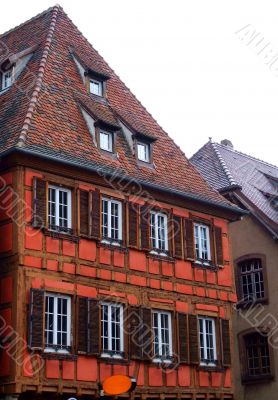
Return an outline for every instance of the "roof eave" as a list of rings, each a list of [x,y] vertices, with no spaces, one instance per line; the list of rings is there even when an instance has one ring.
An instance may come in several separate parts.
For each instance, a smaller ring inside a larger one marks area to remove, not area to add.
[[[227,204],[222,204],[212,200],[203,198],[203,197],[187,192],[178,190],[173,188],[165,187],[154,183],[141,180],[137,180],[137,183],[147,188],[162,191],[166,193],[173,194],[180,197],[190,201],[194,201],[200,204],[216,208],[220,210],[228,212],[234,215],[231,220],[237,220],[248,213],[248,212],[238,207],[231,205]],[[87,165],[83,165],[80,163],[73,161],[59,159],[56,157],[38,152],[22,147],[14,147],[6,151],[1,154],[2,159],[14,153],[20,153],[22,154],[36,156],[43,159],[55,162],[74,167],[81,168],[88,171],[93,172],[104,174],[108,176],[113,176],[113,178],[118,178],[122,180],[123,176],[119,173],[115,173],[115,170],[109,170],[106,166]],[[134,179],[131,177],[127,176],[127,178]]]

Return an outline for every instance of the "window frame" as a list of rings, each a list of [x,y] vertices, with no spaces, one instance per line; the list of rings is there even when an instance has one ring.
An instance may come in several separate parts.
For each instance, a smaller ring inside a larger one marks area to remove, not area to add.
[[[110,302],[100,302],[101,310],[101,357],[104,358],[123,359],[124,357],[125,342],[124,321],[124,308],[123,304],[116,303]],[[120,349],[117,353],[115,350],[112,350],[112,326],[111,313],[112,307],[119,308],[120,310],[120,334],[119,338],[120,342]],[[108,306],[108,337],[107,335],[109,349],[103,350],[103,323],[104,323],[103,316],[103,306]]]
[[[210,265],[212,262],[211,240],[211,226],[201,222],[195,221],[193,221],[193,226],[194,246],[194,251],[195,255],[196,263],[201,263],[205,265]],[[206,250],[208,255],[206,259],[205,259],[198,257],[196,246],[197,244],[195,230],[196,226],[198,230],[198,240],[199,254],[203,253],[202,239],[201,236],[201,228],[205,229],[205,230],[207,234],[206,241],[207,239],[207,250]]]
[[[95,96],[103,97],[103,82],[94,78],[89,78],[89,90],[90,94],[97,95]],[[91,91],[91,83],[96,84],[98,84],[100,89],[99,92],[100,93],[95,93]]]
[[[48,191],[47,196],[48,194],[47,207],[47,219],[48,229],[55,232],[57,231],[67,234],[65,233],[70,233],[72,229],[72,190],[61,186],[57,186],[55,185],[49,184],[47,189]],[[67,215],[67,228],[60,226],[59,221],[60,217],[59,202],[59,192],[63,192],[67,193]],[[50,224],[50,220],[49,205],[50,201],[49,192],[51,190],[55,190],[55,225],[56,229],[50,228],[54,224]]]
[[[45,292],[44,319],[45,323],[44,330],[44,342],[45,340],[44,351],[46,353],[51,353],[68,354],[71,350],[71,345],[72,337],[71,333],[72,329],[71,325],[72,321],[72,301],[71,296],[58,294],[57,293]],[[58,314],[57,309],[58,311],[58,299],[62,299],[67,300],[67,344],[59,349],[59,345],[57,343],[57,335],[58,331],[57,326]],[[53,309],[53,347],[47,345],[46,340],[46,333],[47,329],[46,318],[46,307],[47,297],[52,297],[54,300]]]
[[[122,233],[123,235],[123,204],[121,201],[106,197],[102,197],[101,200],[101,234],[102,242],[105,243],[111,243],[114,245],[118,245],[122,242],[123,238]],[[112,228],[111,227],[112,214],[111,213],[111,207],[112,203],[117,204],[119,208],[118,209],[118,239],[115,239],[111,237]],[[108,236],[104,236],[103,233],[103,229],[104,225],[103,222],[103,202],[107,200],[108,206],[108,210],[107,214],[108,218],[108,224],[107,228],[108,232]]]
[[[168,235],[168,215],[165,213],[159,211],[151,210],[150,213],[149,223],[150,225],[150,244],[151,249],[150,253],[163,255],[167,256],[169,250]],[[165,233],[164,241],[166,246],[162,249],[159,248],[159,234],[158,236],[159,229],[158,220],[160,216],[164,219]],[[153,225],[152,223],[152,215],[156,216],[155,217],[155,224]],[[153,226],[155,231],[155,235],[153,238],[152,233],[152,227]],[[153,239],[155,242],[155,248],[153,245]]]
[[[266,262],[266,258],[265,254],[257,253],[253,253],[255,254],[247,254],[240,257],[235,260],[236,270],[236,282],[237,292],[239,299],[237,306],[238,308],[243,307],[248,307],[248,305],[250,305],[260,303],[267,303],[268,301],[268,288],[267,275]],[[264,289],[264,296],[265,297],[256,299],[253,301],[244,301],[243,293],[242,289],[241,280],[241,274],[240,267],[243,262],[247,262],[254,259],[260,259],[261,263],[263,279]]]
[[[5,71],[2,71],[1,76],[1,91],[4,91],[8,89],[13,85],[14,79],[14,67],[12,67]],[[5,76],[10,73],[11,74],[10,79],[10,85],[4,87],[5,80]]]
[[[103,129],[100,129],[99,132],[99,147],[101,150],[111,154],[114,152],[114,136],[113,132],[108,131]],[[102,141],[101,139],[102,135],[107,135],[108,137],[108,148],[106,148],[102,147]]]
[[[270,381],[274,379],[274,358],[273,349],[271,345],[269,345],[269,341],[267,340],[266,333],[253,328],[250,328],[238,334],[239,351],[239,355],[241,368],[241,378],[242,384],[246,384],[246,385],[255,383],[266,382]],[[266,337],[266,343],[268,344],[269,368],[270,372],[266,374],[254,375],[250,375],[248,372],[248,359],[246,343],[246,338],[253,334],[257,334]]]
[[[153,309],[152,312],[152,322],[153,344],[153,352],[154,356],[152,361],[155,363],[170,363],[172,362],[173,352],[173,327],[172,314],[170,311]],[[162,343],[161,315],[166,315],[168,320],[168,327],[169,343],[165,343],[169,346],[169,354],[168,356],[164,356],[161,349],[163,344]],[[158,341],[159,353],[157,356],[155,349],[155,335],[154,331],[156,328],[154,325],[154,316],[157,315],[158,317],[157,322],[158,320]]]
[[[198,321],[198,336],[199,346],[200,366],[216,367],[218,359],[217,354],[217,348],[216,327],[216,322],[215,318],[202,315],[198,315],[197,319]],[[212,322],[212,334],[211,332],[213,344],[212,350],[213,349],[214,360],[212,363],[207,356],[208,354],[208,350],[209,348],[207,342],[207,337],[208,333],[206,327],[206,321],[208,321]],[[206,357],[202,359],[201,352],[201,334],[203,335],[204,353]],[[202,327],[203,331],[201,333],[200,326],[200,321],[202,321]]]
[[[136,143],[136,153],[138,161],[148,164],[151,162],[151,148],[150,144],[143,141],[138,140]],[[145,152],[146,157],[143,159],[139,157],[139,146],[141,146],[145,148]]]

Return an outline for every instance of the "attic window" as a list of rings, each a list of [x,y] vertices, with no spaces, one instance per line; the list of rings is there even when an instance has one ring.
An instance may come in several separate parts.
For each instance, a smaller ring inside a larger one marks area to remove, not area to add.
[[[103,83],[100,81],[94,79],[90,79],[90,93],[100,96],[103,96]]]
[[[1,90],[4,90],[8,88],[12,85],[13,81],[13,67],[2,73],[2,81]]]
[[[105,131],[100,131],[99,138],[100,136],[100,140],[99,143],[100,149],[110,152],[113,152],[113,133]]]
[[[137,143],[137,156],[139,161],[142,161],[148,163],[150,162],[150,146],[148,143],[138,142]]]

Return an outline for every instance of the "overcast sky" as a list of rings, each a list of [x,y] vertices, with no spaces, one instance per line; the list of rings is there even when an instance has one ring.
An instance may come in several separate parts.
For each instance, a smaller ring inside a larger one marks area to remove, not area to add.
[[[219,0],[60,0],[60,5],[83,33],[159,123],[169,134],[189,157],[203,145],[211,137],[215,142],[228,137],[236,149],[278,165],[278,63],[273,56],[278,55],[278,1]],[[4,32],[55,4],[49,0],[13,0],[13,2],[1,2],[1,22],[0,31]]]

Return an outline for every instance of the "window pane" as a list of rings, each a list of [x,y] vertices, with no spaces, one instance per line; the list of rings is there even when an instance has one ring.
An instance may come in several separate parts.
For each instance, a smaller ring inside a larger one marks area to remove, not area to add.
[[[90,83],[90,93],[95,94],[101,96],[102,96],[102,83],[100,82],[91,80]]]
[[[112,134],[110,133],[104,132],[100,132],[100,148],[107,151],[112,152]]]
[[[241,287],[243,298],[247,301],[252,301],[258,299],[264,298],[265,294],[262,266],[260,259],[255,259],[253,260],[247,260],[239,264],[240,276]]]

